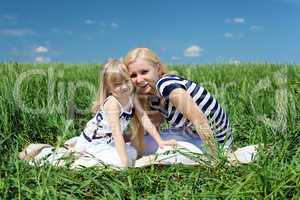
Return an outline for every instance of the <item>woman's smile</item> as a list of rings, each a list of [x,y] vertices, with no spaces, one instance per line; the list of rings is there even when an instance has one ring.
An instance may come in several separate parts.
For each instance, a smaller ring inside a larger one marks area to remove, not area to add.
[[[138,89],[140,93],[146,94],[153,93],[153,90],[155,90],[155,82],[159,79],[158,74],[159,69],[155,67],[154,67],[149,63],[148,62],[141,59],[137,59],[137,60],[129,65],[128,69],[132,82]]]

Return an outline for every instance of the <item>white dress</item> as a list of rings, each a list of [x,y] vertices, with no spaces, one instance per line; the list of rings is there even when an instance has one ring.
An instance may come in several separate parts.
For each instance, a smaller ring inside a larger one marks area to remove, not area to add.
[[[108,122],[107,118],[107,114],[103,109],[97,112],[95,116],[88,122],[85,128],[77,140],[74,148],[75,152],[81,153],[81,154],[86,156],[89,163],[88,166],[91,165],[91,166],[99,163],[121,167],[122,165],[121,161],[116,149],[112,134],[111,128]],[[112,98],[119,103],[121,110],[120,117],[119,115],[121,130],[124,134],[124,131],[128,125],[134,114],[134,110],[132,101],[130,100],[128,104],[123,108],[117,99],[112,96],[110,96],[104,101],[103,105],[109,98]],[[126,144],[126,148],[129,160],[129,165],[133,165],[137,157],[137,151],[130,145]],[[84,157],[81,159],[85,159]]]

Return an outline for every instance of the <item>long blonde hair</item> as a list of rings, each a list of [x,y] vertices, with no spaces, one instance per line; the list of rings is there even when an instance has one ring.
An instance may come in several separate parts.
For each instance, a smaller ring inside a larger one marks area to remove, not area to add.
[[[160,59],[151,49],[147,48],[136,48],[129,51],[124,60],[124,63],[128,70],[128,66],[133,63],[138,59],[141,59],[146,61],[154,67],[156,66],[160,67],[162,75],[167,73],[167,69],[165,65],[162,63]]]
[[[160,75],[163,75],[167,73],[167,69],[165,65],[162,63],[160,59],[151,49],[147,48],[136,48],[129,51],[124,60],[124,63],[127,68],[127,70],[129,65],[135,62],[139,59],[141,59],[147,62],[153,67],[160,67]],[[137,118],[135,117],[132,122],[132,135],[134,136],[133,141],[133,142],[139,153],[144,151],[145,146],[144,141],[144,130]],[[140,102],[143,108],[146,112],[150,111],[149,104],[147,98],[143,97],[139,97]]]
[[[99,80],[99,85],[96,100],[93,102],[91,110],[93,114],[94,114],[101,109],[101,105],[103,104],[105,99],[111,94],[110,91],[109,86],[114,82],[120,80],[126,79],[130,79],[128,72],[124,64],[120,60],[116,59],[109,59],[103,66],[102,70],[100,71]]]
[[[121,61],[117,59],[110,59],[104,64],[99,76],[100,78],[99,82],[99,86],[96,98],[97,99],[93,102],[91,110],[94,115],[97,112],[101,109],[101,105],[103,105],[105,99],[110,95],[111,95],[109,85],[114,82],[120,80],[126,79],[130,79],[127,69],[122,61]],[[131,129],[133,130],[131,136],[132,143],[134,144],[140,153],[143,152],[144,146],[144,138],[139,135],[138,134],[142,127],[136,115],[134,113],[134,119],[133,117]]]

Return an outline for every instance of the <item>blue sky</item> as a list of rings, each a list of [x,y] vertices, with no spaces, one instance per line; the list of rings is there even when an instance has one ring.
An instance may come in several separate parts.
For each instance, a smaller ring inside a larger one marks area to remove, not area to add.
[[[137,47],[147,47],[153,49],[162,59],[166,63],[185,63],[262,62],[285,63],[300,63],[300,0],[184,0],[89,0],[85,1],[57,0],[48,1],[42,0],[1,0],[0,13],[0,61],[37,62],[93,63],[102,63],[110,57],[122,57],[131,49]]]

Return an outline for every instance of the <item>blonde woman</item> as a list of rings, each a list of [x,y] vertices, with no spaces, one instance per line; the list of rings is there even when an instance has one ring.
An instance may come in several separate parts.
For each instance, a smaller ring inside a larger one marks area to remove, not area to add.
[[[161,132],[162,139],[176,139],[177,143],[181,141],[190,144],[192,150],[196,146],[201,152],[206,145],[208,151],[215,156],[218,143],[226,149],[230,149],[233,138],[231,132],[230,124],[228,116],[217,100],[205,89],[199,84],[176,75],[167,74],[165,66],[161,62],[159,58],[154,52],[147,48],[137,48],[130,51],[124,60],[124,62],[128,70],[130,78],[138,93],[142,96],[148,96],[146,103],[151,110],[158,111],[169,123],[173,127]],[[151,154],[156,152],[158,147],[149,136],[145,136],[145,154]],[[160,119],[158,113],[152,117]]]

